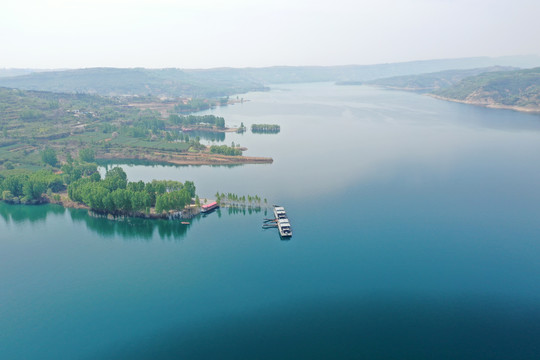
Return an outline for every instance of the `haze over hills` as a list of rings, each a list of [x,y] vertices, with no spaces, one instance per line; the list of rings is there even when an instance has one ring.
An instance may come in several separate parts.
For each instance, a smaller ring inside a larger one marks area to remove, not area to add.
[[[72,70],[37,72],[19,76],[0,77],[0,86],[30,90],[74,93],[79,92],[106,95],[148,95],[170,97],[217,97],[253,91],[265,90],[266,85],[276,83],[343,81],[367,81],[386,77],[428,73],[453,69],[468,69],[499,65],[504,66],[527,67],[540,66],[540,58],[536,56],[495,57],[484,57],[419,61],[387,64],[369,65],[332,66],[328,67],[316,66],[281,66],[262,68],[171,69],[115,68],[93,68]]]
[[[38,72],[20,76],[0,78],[0,86],[29,90],[47,91],[67,93],[93,93],[103,95],[142,95],[165,96],[216,97],[256,90],[265,90],[262,85],[248,78],[235,75],[225,78],[195,72],[176,69],[150,69],[134,68],[130,69],[110,68],[89,68],[73,70]]]
[[[35,72],[40,72],[43,70],[37,69],[22,69],[16,68],[17,69],[5,68],[4,69],[0,68],[0,78],[3,77],[10,77],[15,76],[26,75]]]
[[[540,57],[533,55],[529,56],[494,57],[478,57],[451,59],[441,59],[369,65],[358,65],[323,67],[312,66],[294,67],[277,67],[240,69],[256,79],[266,84],[278,83],[330,81],[340,82],[345,81],[367,81],[389,77],[419,74],[456,69],[469,69],[496,66],[507,66],[525,68],[540,66]]]
[[[493,66],[493,67],[459,70],[452,70],[422,74],[392,77],[363,82],[342,82],[341,85],[374,85],[389,89],[411,91],[426,93],[441,99],[491,107],[508,108],[521,111],[540,111],[540,67],[529,69],[518,69],[510,67]]]
[[[493,66],[491,67],[460,70],[450,70],[425,74],[409,75],[385,78],[373,80],[365,82],[341,82],[340,85],[348,85],[363,84],[380,86],[386,88],[400,90],[423,92],[427,92],[449,87],[455,85],[465,78],[489,72],[496,72],[518,70],[514,67]]]

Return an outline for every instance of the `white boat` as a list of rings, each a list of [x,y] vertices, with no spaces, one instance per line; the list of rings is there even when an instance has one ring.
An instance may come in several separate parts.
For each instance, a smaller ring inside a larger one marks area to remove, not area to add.
[[[292,231],[290,223],[288,220],[289,219],[279,219],[277,222],[279,232],[281,237],[292,237]]]
[[[284,208],[280,206],[274,205],[274,214],[276,219],[287,219],[287,216]]]
[[[278,229],[281,237],[291,237],[292,235],[292,229],[284,207],[278,206],[279,205],[274,205],[274,209],[273,209],[277,224]]]

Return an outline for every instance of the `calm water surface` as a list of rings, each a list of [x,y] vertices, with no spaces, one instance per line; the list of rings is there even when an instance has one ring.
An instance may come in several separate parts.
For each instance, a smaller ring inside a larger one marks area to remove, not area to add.
[[[294,229],[294,238],[282,242],[275,230],[260,229],[265,212],[234,212],[224,209],[184,226],[175,222],[134,220],[119,222],[89,217],[84,211],[51,206],[28,207],[0,204],[0,358],[11,359],[359,359],[535,359],[540,357],[540,116],[443,102],[419,95],[360,87],[341,87],[326,83],[277,86],[269,92],[243,95],[251,101],[206,112],[224,116],[229,125],[260,123],[281,124],[280,134],[229,134],[213,142],[248,146],[247,155],[274,157],[274,164],[226,167],[194,166],[179,167],[122,165],[131,180],[171,179],[195,181],[200,197],[212,197],[215,191],[257,195],[287,207]]]

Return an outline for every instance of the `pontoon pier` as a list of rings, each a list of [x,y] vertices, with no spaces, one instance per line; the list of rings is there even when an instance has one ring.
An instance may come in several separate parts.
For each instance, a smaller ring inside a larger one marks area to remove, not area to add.
[[[285,210],[282,206],[275,205],[273,210],[275,218],[273,219],[265,219],[264,221],[263,228],[270,228],[277,227],[279,231],[281,237],[288,238],[292,237],[292,230],[291,225],[288,218]]]

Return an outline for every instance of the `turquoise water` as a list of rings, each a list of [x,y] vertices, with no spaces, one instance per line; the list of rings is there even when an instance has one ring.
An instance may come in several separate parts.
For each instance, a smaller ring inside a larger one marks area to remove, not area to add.
[[[274,164],[230,167],[123,166],[131,180],[161,178],[195,181],[200,195],[211,197],[217,191],[255,194],[287,207],[295,234],[290,241],[281,241],[276,231],[260,229],[265,212],[230,213],[226,208],[194,221],[189,226],[163,221],[130,220],[122,223],[87,216],[85,211],[49,206],[25,207],[0,204],[0,359],[300,359],[442,359],[534,359],[540,356],[540,222],[540,116],[441,102],[421,95],[359,87],[340,87],[329,84],[283,85],[266,93],[248,94],[249,102],[211,111],[231,124],[280,123],[281,131],[278,135],[226,134],[225,144],[233,141],[249,148],[247,155],[273,156]]]

